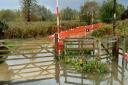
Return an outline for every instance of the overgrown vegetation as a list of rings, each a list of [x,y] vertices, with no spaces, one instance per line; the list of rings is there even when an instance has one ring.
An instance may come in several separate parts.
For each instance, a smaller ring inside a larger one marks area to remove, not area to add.
[[[24,17],[25,20],[29,22],[33,20],[30,19],[32,19],[33,11],[33,7],[36,3],[38,1],[34,0],[22,0],[22,13]]]
[[[93,22],[96,22],[98,17],[99,17],[100,10],[99,12],[100,7],[98,3],[95,1],[87,1],[87,3],[86,1],[82,7],[81,5],[80,12],[80,20],[83,21],[87,22],[87,24],[92,24],[92,19],[93,17]]]
[[[58,10],[60,11],[60,19],[63,20],[79,20],[84,21],[88,24],[91,24],[92,22],[92,17],[94,23],[97,22],[101,22],[99,21],[106,22],[111,22],[113,17],[113,0],[106,0],[102,3],[98,3],[97,1],[86,1],[82,6],[81,4],[80,10],[73,9],[69,7],[62,9]],[[11,21],[28,21],[56,21],[56,17],[54,12],[43,5],[40,5],[38,2],[38,0],[21,0],[21,9],[19,10],[14,10],[10,9],[4,10],[0,10],[0,20]],[[127,16],[127,11],[125,11],[125,6],[118,2],[117,3],[117,9],[116,11],[117,15],[117,19],[120,20],[122,16],[122,18],[128,17]]]
[[[4,38],[4,32],[8,29],[8,25],[4,22],[0,21],[0,39],[3,38]]]
[[[74,9],[72,9],[69,7],[66,8],[61,10],[60,13],[60,19],[63,20],[78,20],[79,18],[79,12]]]
[[[71,67],[75,68],[78,72],[88,73],[93,74],[104,74],[108,72],[109,70],[107,64],[101,62],[96,60],[83,61],[82,59],[76,60],[78,59],[69,58],[71,57],[66,56],[65,61],[68,66]]]
[[[10,22],[8,23],[9,27],[8,30],[5,31],[5,37],[8,38],[33,38],[40,37],[44,37],[48,35],[52,34],[56,32],[56,22],[28,22],[30,23],[26,22]],[[87,24],[82,22],[76,21],[64,21],[62,22],[61,23],[61,30],[65,30],[79,26],[81,26]]]
[[[41,5],[39,5],[37,0],[22,0],[22,5],[20,10],[0,10],[0,20],[4,21],[8,21],[8,23],[9,29],[5,31],[6,38],[28,38],[43,37],[52,34],[56,32],[56,18],[55,13],[52,13],[51,10],[47,9],[45,6]],[[66,30],[71,28],[88,24],[91,24],[92,22],[92,17],[93,19],[93,23],[102,21],[105,22],[111,22],[113,17],[113,0],[108,0],[99,5],[96,1],[88,1],[83,4],[85,5],[82,5],[79,11],[76,10],[69,7],[62,9],[60,9],[60,19],[63,20],[67,20],[61,22],[61,30]],[[111,34],[112,34],[112,26],[110,25],[106,25],[108,26],[101,27],[101,29],[95,30],[92,34],[93,36],[98,37],[107,36]],[[117,3],[117,9],[116,11],[117,15],[117,19],[120,20],[120,18],[127,18],[127,10],[124,12],[125,9],[123,5],[118,2]],[[119,22],[118,26],[116,27],[120,28],[115,30],[117,31],[116,33],[122,36],[122,35],[126,35],[128,34],[123,31],[127,31],[127,26],[128,25],[123,22]],[[31,21],[30,23],[26,22],[23,21]],[[85,21],[85,23],[81,22],[79,21]],[[126,28],[126,29],[122,29],[122,27],[125,28]],[[73,20],[75,20],[76,21],[71,21]],[[9,22],[12,21],[14,22]],[[44,21],[46,22],[41,22]],[[69,19],[70,21],[68,21]],[[37,22],[34,22],[35,21]],[[126,22],[127,23],[127,21]]]
[[[100,28],[93,31],[91,35],[95,37],[100,38],[112,35],[112,26],[110,25],[105,25],[101,27]]]
[[[122,21],[123,20],[128,19],[128,6],[126,10],[125,10],[121,16]]]
[[[104,1],[104,2],[101,7],[100,10],[100,17],[102,22],[104,22],[108,23],[112,22],[113,18],[113,0],[108,0]],[[121,16],[125,9],[123,5],[117,2],[116,5],[117,3],[116,12],[116,16],[119,21],[121,18]]]
[[[98,29],[97,29],[92,32],[92,36],[94,36],[98,38],[102,38],[107,36],[111,36],[113,34],[112,31],[113,29],[112,24],[107,24],[103,26]],[[124,20],[122,21],[118,21],[116,24],[116,35],[122,37],[123,37],[126,36],[124,37],[128,36],[128,32],[127,34],[128,30],[128,23],[127,25],[128,21],[128,20]]]
[[[127,36],[128,36],[128,32],[127,34],[128,30],[128,18],[127,20],[119,21],[117,23],[116,30],[116,34],[119,36],[124,36],[122,37]]]

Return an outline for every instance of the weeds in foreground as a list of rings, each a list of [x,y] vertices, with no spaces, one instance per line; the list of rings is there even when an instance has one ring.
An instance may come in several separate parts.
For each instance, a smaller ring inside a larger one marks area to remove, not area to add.
[[[101,62],[96,60],[83,61],[82,59],[77,60],[72,58],[65,58],[65,61],[66,65],[70,66],[68,67],[73,67],[74,68],[79,72],[87,73],[92,74],[104,74],[108,72],[109,70],[107,64]]]

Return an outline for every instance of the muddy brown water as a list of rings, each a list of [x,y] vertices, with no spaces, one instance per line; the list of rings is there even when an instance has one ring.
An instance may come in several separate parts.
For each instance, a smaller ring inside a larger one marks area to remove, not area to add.
[[[120,55],[118,63],[117,62],[115,63],[113,62],[109,63],[110,67],[109,67],[111,71],[108,73],[104,75],[94,75],[88,74],[78,73],[75,69],[66,67],[67,66],[63,63],[56,62],[54,59],[54,57],[39,58],[32,60],[27,59],[23,60],[16,60],[8,61],[8,60],[4,63],[0,64],[0,85],[128,85],[128,68],[125,62],[122,62],[122,58]],[[14,57],[18,57],[16,56],[11,56]]]
[[[106,74],[102,75],[94,75],[82,73],[77,72],[74,68],[70,68],[68,67],[63,63],[57,62],[54,57],[56,57],[51,53],[44,53],[46,54],[38,53],[37,49],[36,51],[29,52],[31,53],[33,53],[35,52],[35,54],[29,54],[27,51],[23,52],[17,50],[17,52],[21,55],[14,55],[8,56],[8,57],[5,63],[0,64],[0,85],[128,85],[128,67],[125,62],[122,61],[122,56],[119,56],[119,61],[117,62],[109,62],[108,65],[109,63],[110,72]],[[39,49],[40,52],[45,52],[45,50],[40,51]],[[23,54],[26,53],[26,55]],[[33,47],[35,47],[34,45]]]

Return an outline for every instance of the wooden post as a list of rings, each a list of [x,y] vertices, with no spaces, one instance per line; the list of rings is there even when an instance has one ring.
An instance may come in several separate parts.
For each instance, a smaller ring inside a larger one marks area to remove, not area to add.
[[[97,42],[93,41],[93,58],[95,54],[95,43]]]
[[[67,54],[66,47],[67,49],[66,45],[66,41],[64,39],[63,44],[63,57]]]
[[[117,37],[116,36],[115,41],[113,44],[112,52],[113,56],[113,60],[117,62],[118,62],[119,49],[119,41]]]
[[[67,70],[66,72],[67,68],[66,66],[66,62],[65,58],[64,58],[63,71],[63,72],[65,79],[65,84],[67,81]]]
[[[60,20],[59,13],[59,9],[58,0],[56,0],[56,11],[57,23],[57,31],[59,35],[60,29]]]
[[[99,60],[100,59],[101,49],[101,43],[99,39],[97,42],[98,47],[97,45],[98,49],[97,54],[97,58],[95,59]]]
[[[56,32],[55,37],[55,59],[59,59],[58,46],[58,34]]]
[[[109,58],[111,57],[111,52],[107,55],[108,59],[107,57],[107,62],[109,62]],[[109,42],[107,42],[107,48],[109,52],[110,49]]]
[[[59,14],[59,9],[58,0],[56,0],[56,11],[57,23],[57,33],[55,35],[55,44],[56,48],[55,49],[55,53],[56,59],[59,59],[59,50],[58,52],[59,48],[58,45],[59,39],[60,27]]]
[[[85,40],[81,38],[81,49],[80,47],[81,51],[81,52],[82,57],[84,53],[83,44],[84,46],[83,42],[85,41],[82,40]]]
[[[122,69],[121,77],[121,81],[122,85],[124,85],[124,78],[125,66],[128,66],[124,64],[124,58],[122,58],[122,67],[121,71]],[[126,40],[124,36],[123,41],[123,54],[127,53],[126,52],[126,48],[125,46],[126,44]],[[126,63],[127,63],[127,62],[126,61]]]
[[[81,76],[81,85],[84,85],[84,75],[82,71]]]
[[[122,63],[122,67],[121,71],[122,69],[121,80],[121,84],[124,85],[124,77],[125,79],[124,75],[125,71],[124,67],[124,63]]]
[[[126,52],[125,45],[125,38],[123,38],[123,54],[127,53]],[[124,58],[122,58],[122,64],[124,64]]]
[[[57,85],[60,85],[60,64],[56,58],[55,60],[55,64],[56,62],[55,67],[55,77]]]

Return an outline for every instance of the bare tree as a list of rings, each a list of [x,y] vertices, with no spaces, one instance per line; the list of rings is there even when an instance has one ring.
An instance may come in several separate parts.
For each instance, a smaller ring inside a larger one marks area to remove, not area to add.
[[[36,3],[36,0],[22,0],[22,9],[23,17],[24,17],[26,21],[30,22],[31,20],[32,11],[30,10],[32,10],[32,6]]]

